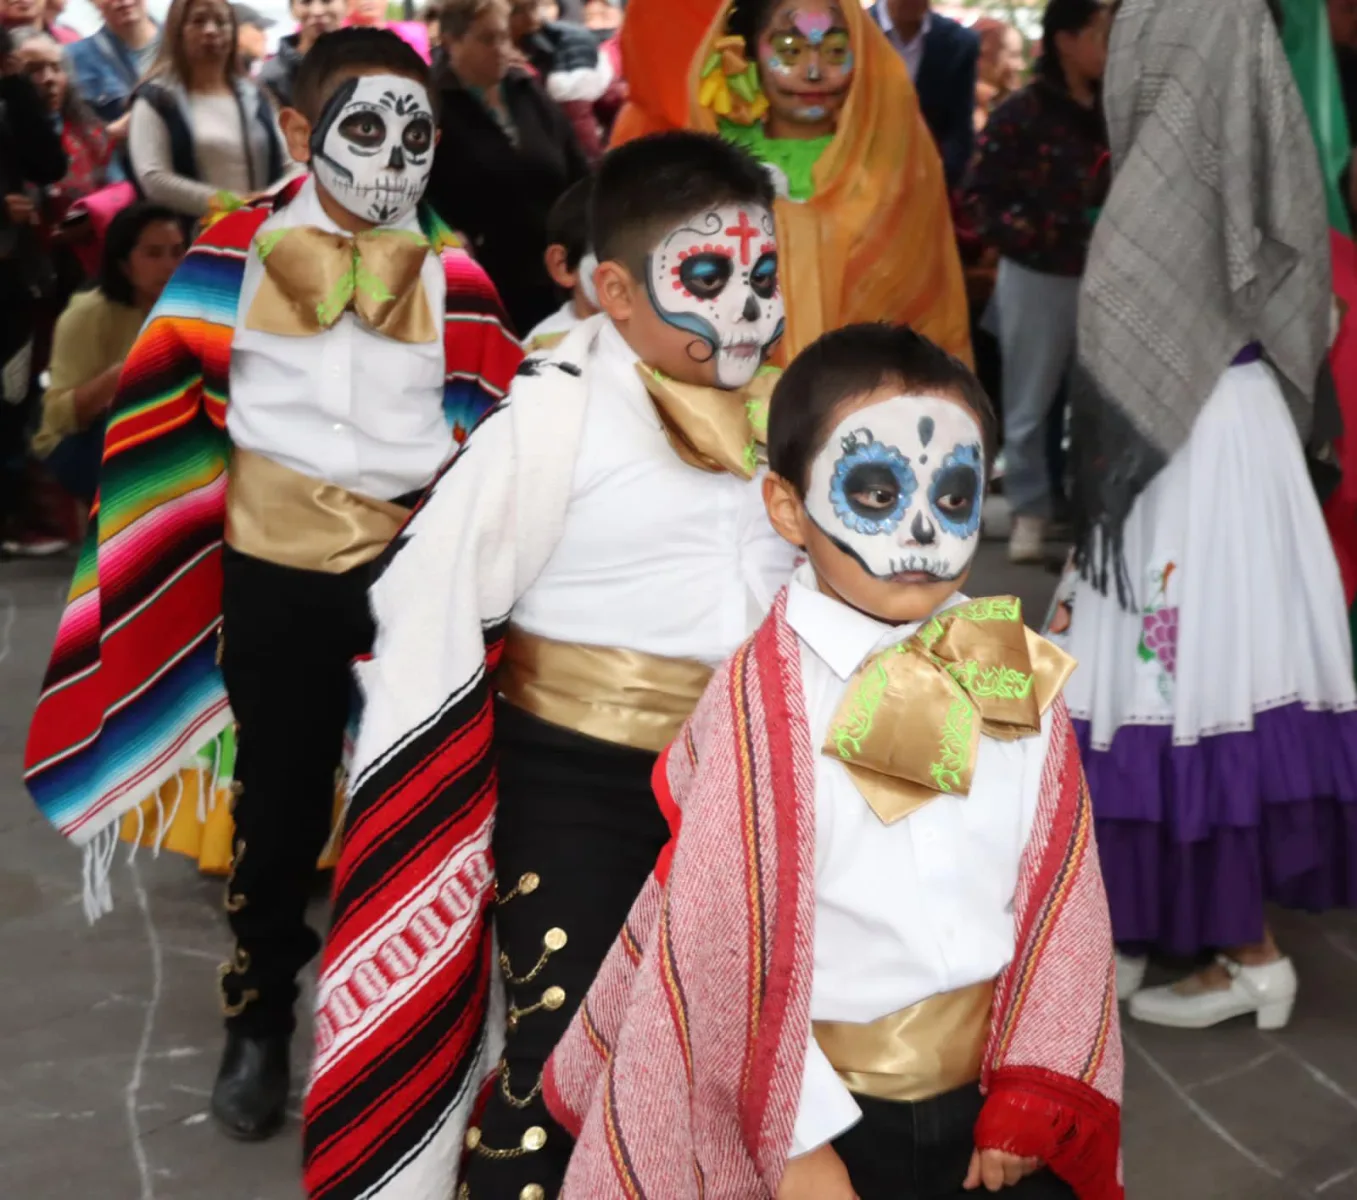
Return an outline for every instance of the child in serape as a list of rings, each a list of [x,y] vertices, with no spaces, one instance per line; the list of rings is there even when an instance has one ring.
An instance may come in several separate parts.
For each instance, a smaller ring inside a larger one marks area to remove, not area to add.
[[[579,323],[600,311],[592,277],[599,263],[589,243],[588,215],[593,183],[591,177],[578,181],[564,192],[549,212],[547,220],[548,245],[544,255],[546,269],[555,283],[568,297],[559,310],[538,323],[525,338],[524,347],[527,354],[553,349]]]
[[[770,378],[760,366],[783,330],[770,180],[751,157],[715,136],[677,133],[637,141],[609,154],[599,168],[590,214],[600,314],[578,325],[551,353],[527,359],[506,400],[479,425],[413,518],[371,592],[377,632],[373,658],[358,669],[366,703],[317,1011],[317,1053],[307,1107],[307,1184],[311,1197],[545,1197],[557,1193],[572,1143],[541,1101],[542,1067],[592,980],[669,835],[649,790],[655,758],[691,712],[712,672],[757,625],[790,575],[795,552],[770,527],[761,498],[759,442]],[[490,1077],[483,1113],[467,1128],[477,1092]],[[491,913],[500,955],[492,959]]]
[[[233,785],[234,855],[225,903],[236,947],[220,978],[228,1041],[212,1095],[211,1112],[231,1137],[258,1140],[278,1130],[285,1115],[297,974],[321,943],[304,919],[318,856],[327,839],[352,692],[351,660],[370,651],[373,629],[367,601],[370,567],[455,446],[457,428],[468,429],[502,396],[521,358],[488,278],[420,206],[437,129],[423,60],[391,32],[354,28],[320,37],[297,72],[293,107],[280,114],[288,149],[313,175],[212,225],[185,256],[128,357],[109,419],[97,508],[27,745],[28,784],[45,813],[88,853],[86,884],[94,911],[109,903],[107,871],[122,815],[196,772],[197,752],[236,729],[237,757],[214,753],[213,783],[200,792],[198,819]]]
[[[645,1196],[676,1200],[920,1200],[1004,1188],[1022,1198],[1118,1199],[1122,1063],[1109,926],[1082,772],[1061,691],[1074,662],[1024,626],[1018,599],[962,595],[976,547],[996,422],[985,394],[965,366],[907,328],[862,324],[823,336],[792,363],[773,394],[764,495],[774,528],[809,555],[756,634],[722,667],[653,775],[658,803],[675,833],[548,1069],[543,1091],[552,1114],[579,1139],[561,1196],[576,1200]]]

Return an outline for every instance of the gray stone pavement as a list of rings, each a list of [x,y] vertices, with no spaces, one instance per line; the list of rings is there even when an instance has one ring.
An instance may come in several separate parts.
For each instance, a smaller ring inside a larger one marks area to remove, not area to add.
[[[145,853],[114,871],[115,912],[91,928],[82,916],[78,857],[37,815],[19,781],[27,722],[51,642],[71,562],[0,563],[0,964],[0,1200],[296,1200],[299,1196],[299,1132],[295,1117],[278,1139],[260,1146],[237,1146],[216,1133],[205,1107],[219,1048],[214,968],[227,952],[218,881],[202,880],[184,859]],[[1279,913],[1276,931],[1299,969],[1303,989],[1290,1028],[1265,1035],[1243,1020],[1198,1034],[1128,1025],[1125,1153],[1128,1194],[1135,1200],[1277,1200],[1290,1197],[1357,1200],[1357,915],[1342,913],[1320,919]],[[986,546],[971,591],[1021,594],[1034,624],[1041,619],[1055,576],[1039,568],[1011,568],[994,543]],[[305,1039],[299,1039],[295,1066],[303,1068]]]

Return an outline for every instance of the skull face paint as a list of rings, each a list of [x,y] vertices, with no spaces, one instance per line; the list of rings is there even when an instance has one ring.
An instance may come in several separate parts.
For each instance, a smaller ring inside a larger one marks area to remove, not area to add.
[[[705,344],[702,360],[716,359],[716,382],[723,388],[740,388],[752,379],[784,327],[784,303],[778,284],[773,215],[760,206],[729,205],[694,215],[664,237],[647,259],[647,284],[652,305],[661,319]]]
[[[432,168],[435,127],[427,91],[415,81],[399,76],[379,74],[354,77],[344,82],[328,101],[312,134],[313,169],[322,187],[350,213],[380,226],[401,222],[414,210],[424,192]]]
[[[838,115],[846,101],[854,71],[851,37],[843,12],[833,0],[786,0],[773,11],[757,42],[757,51],[761,82],[773,111],[789,122],[818,124]]]
[[[965,574],[978,547],[986,470],[983,434],[974,415],[961,404],[930,396],[897,396],[853,412],[837,425],[812,463],[805,509],[820,530],[875,578],[905,582],[951,581]]]

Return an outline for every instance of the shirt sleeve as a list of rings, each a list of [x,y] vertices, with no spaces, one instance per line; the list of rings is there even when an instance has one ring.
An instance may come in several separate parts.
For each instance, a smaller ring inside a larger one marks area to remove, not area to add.
[[[164,122],[147,100],[139,97],[132,106],[128,135],[128,149],[132,172],[147,199],[191,216],[200,216],[207,212],[217,189],[208,184],[173,173],[169,132]]]
[[[103,360],[104,340],[98,328],[97,310],[83,306],[65,311],[57,322],[54,333],[49,386],[43,396],[40,427],[33,439],[34,451],[43,457],[65,438],[79,431],[80,427],[74,404],[74,391],[112,364]]]
[[[815,1150],[839,1136],[861,1120],[861,1110],[830,1064],[812,1034],[808,1044],[799,1105],[794,1127],[790,1157],[797,1157]]]

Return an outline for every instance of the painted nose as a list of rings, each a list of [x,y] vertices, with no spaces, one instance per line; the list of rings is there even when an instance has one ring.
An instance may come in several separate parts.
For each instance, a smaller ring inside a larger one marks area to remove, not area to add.
[[[915,517],[910,527],[911,538],[920,546],[932,545],[936,540],[937,534],[936,529],[931,520],[926,517],[923,512],[918,512]]]
[[[807,75],[807,82],[821,82],[822,74],[818,55],[817,53],[808,66]]]
[[[760,309],[756,298],[752,292],[747,296],[742,315],[744,320],[751,322],[757,321],[760,315]]]
[[[388,164],[389,169],[396,170],[403,170],[405,163],[403,152],[400,145],[396,145],[392,149]]]

